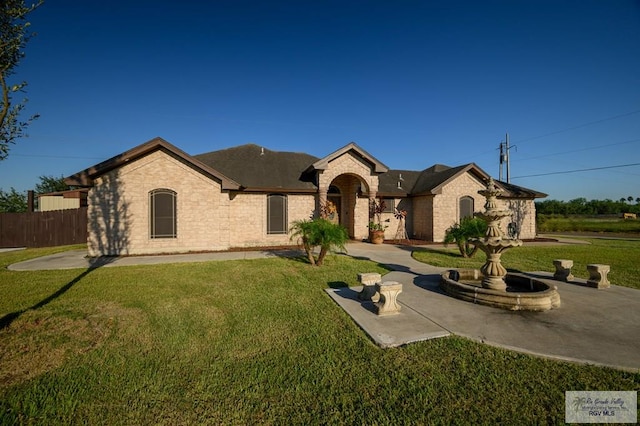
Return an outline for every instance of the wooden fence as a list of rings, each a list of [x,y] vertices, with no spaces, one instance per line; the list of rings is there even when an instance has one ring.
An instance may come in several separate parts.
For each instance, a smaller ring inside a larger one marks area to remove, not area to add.
[[[0,213],[0,248],[15,247],[49,247],[62,245],[87,243],[87,207],[82,208],[42,212],[12,213]]]

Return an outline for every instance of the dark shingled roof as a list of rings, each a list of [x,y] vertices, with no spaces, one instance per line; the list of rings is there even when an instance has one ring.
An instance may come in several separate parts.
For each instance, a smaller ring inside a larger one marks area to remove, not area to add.
[[[272,151],[253,144],[247,144],[222,150],[196,155],[194,157],[208,166],[217,170],[239,183],[247,190],[298,191],[316,191],[317,189],[312,176],[307,176],[304,172],[310,165],[316,162],[318,158],[304,153],[282,152]]]
[[[254,144],[246,144],[240,146],[193,156],[194,158],[239,183],[248,191],[289,191],[316,192],[317,188],[312,165],[317,164],[321,159],[305,153],[284,152],[272,151]],[[402,170],[389,170],[379,175],[378,195],[384,197],[404,197],[412,195],[436,194],[444,184],[461,173],[469,172],[477,176],[479,180],[485,181],[490,177],[474,163],[453,167],[440,164],[436,164],[422,171]],[[509,198],[544,198],[546,194],[503,182],[497,182],[505,191],[502,196]]]
[[[404,197],[410,194],[412,189],[414,186],[417,179],[421,172],[408,170],[389,170],[388,172],[384,173],[379,176],[379,182],[378,195],[385,197],[395,196],[400,197]],[[400,183],[400,188],[397,184]]]
[[[439,164],[437,164],[421,172],[411,192],[413,195],[424,194],[433,194],[437,193],[441,186],[460,173],[467,171],[473,171],[481,179],[488,179],[488,176],[478,167],[475,164],[471,163],[455,167],[451,167]]]
[[[502,195],[502,197],[513,198],[544,198],[548,196],[548,194],[543,193],[533,190],[501,181],[496,181],[499,187],[500,187],[506,191]]]
[[[224,175],[220,172],[201,162],[160,137],[157,137],[142,144],[75,174],[65,178],[65,183],[72,187],[88,187],[93,186],[93,182],[95,178],[136,160],[159,150],[164,152],[205,175],[220,181],[223,189],[228,190],[239,190],[241,185]]]

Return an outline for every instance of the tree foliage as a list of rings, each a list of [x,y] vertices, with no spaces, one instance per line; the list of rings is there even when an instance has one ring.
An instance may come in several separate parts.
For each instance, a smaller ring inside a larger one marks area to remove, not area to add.
[[[0,212],[12,212],[10,213],[26,212],[28,208],[28,198],[26,192],[18,192],[13,187],[8,191],[6,192],[0,188]],[[40,181],[35,187],[35,193],[40,194],[63,191],[69,189],[68,185],[64,182],[64,177],[56,178],[52,176],[47,176],[43,175],[39,177]]]
[[[27,197],[25,193],[21,193],[17,191],[13,187],[8,191],[6,192],[0,189],[0,212],[5,213],[18,213],[27,211]]]
[[[482,238],[486,233],[487,229],[487,225],[485,221],[479,218],[475,218],[465,217],[460,223],[456,223],[446,231],[444,242],[446,244],[456,243],[461,255],[466,258],[473,257],[477,251],[479,247],[470,244],[469,240],[473,238]]]
[[[58,178],[51,176],[47,176],[43,175],[39,177],[40,183],[36,184],[35,188],[35,192],[39,194],[64,191],[69,189],[69,187],[64,181],[63,175]]]
[[[292,234],[291,239],[298,238],[306,253],[308,259],[311,264],[317,266],[321,266],[328,251],[336,249],[346,250],[345,245],[349,238],[347,230],[342,226],[331,222],[322,218],[318,218],[313,220],[303,220],[295,221],[291,229]],[[317,247],[321,247],[317,260],[314,255],[314,251]]]
[[[538,215],[559,215],[563,216],[578,215],[617,215],[623,213],[640,213],[640,197],[635,199],[636,203],[631,204],[634,200],[633,196],[628,196],[615,201],[610,199],[600,200],[588,200],[584,198],[577,198],[569,201],[547,200],[536,203],[536,211]]]
[[[28,125],[39,116],[34,115],[26,119],[21,119],[21,114],[26,105],[28,99],[24,98],[16,103],[13,98],[16,93],[23,92],[27,84],[26,80],[16,84],[10,84],[8,80],[14,73],[16,67],[25,54],[24,50],[28,41],[33,34],[29,32],[30,23],[26,19],[28,14],[41,5],[43,0],[27,5],[24,0],[1,0],[0,5],[0,87],[2,91],[0,105],[0,161],[8,156],[9,148],[18,138],[26,136],[25,131]]]

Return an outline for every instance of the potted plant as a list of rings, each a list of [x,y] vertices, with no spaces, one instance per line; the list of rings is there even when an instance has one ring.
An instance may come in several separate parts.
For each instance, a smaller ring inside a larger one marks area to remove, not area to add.
[[[374,244],[382,244],[384,241],[384,233],[387,226],[382,224],[381,215],[384,210],[385,210],[386,206],[383,200],[378,201],[374,200],[372,203],[372,211],[374,220],[369,223],[369,241]]]

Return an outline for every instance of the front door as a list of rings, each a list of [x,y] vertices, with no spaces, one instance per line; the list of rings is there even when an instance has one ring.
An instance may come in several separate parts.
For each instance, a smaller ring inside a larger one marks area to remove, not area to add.
[[[342,212],[341,205],[341,196],[334,194],[328,194],[327,200],[333,205],[332,211],[328,212],[328,219],[334,223],[339,224],[342,222],[341,217]]]

